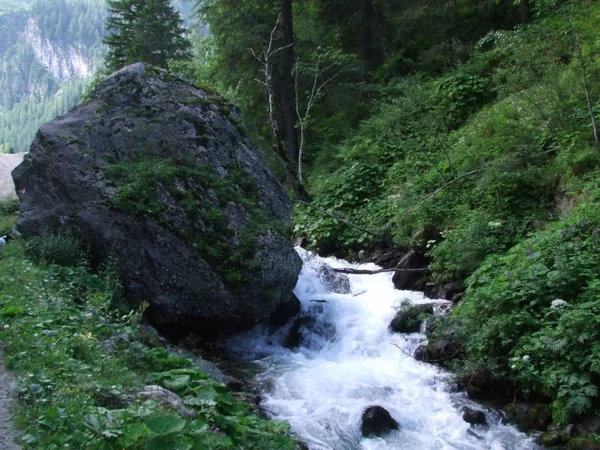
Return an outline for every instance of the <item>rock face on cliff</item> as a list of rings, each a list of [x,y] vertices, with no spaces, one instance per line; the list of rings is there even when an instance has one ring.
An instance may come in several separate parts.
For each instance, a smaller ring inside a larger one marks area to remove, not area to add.
[[[141,64],[133,64],[112,75],[97,86],[87,102],[42,127],[22,164],[12,172],[21,204],[17,227],[25,236],[69,232],[89,246],[94,264],[116,260],[127,295],[132,301],[148,301],[150,319],[159,326],[210,334],[246,329],[275,315],[280,323],[282,310],[291,315],[297,308],[297,299],[291,295],[302,263],[292,246],[282,235],[289,221],[290,205],[287,194],[263,162],[258,151],[244,135],[234,109],[224,101],[167,72]]]

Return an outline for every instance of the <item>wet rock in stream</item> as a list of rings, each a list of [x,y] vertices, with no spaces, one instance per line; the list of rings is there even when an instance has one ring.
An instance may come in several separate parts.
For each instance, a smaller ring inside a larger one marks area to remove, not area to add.
[[[399,429],[399,424],[390,414],[386,409],[380,406],[370,406],[363,412],[361,420],[361,432],[364,437],[380,436],[394,430]]]

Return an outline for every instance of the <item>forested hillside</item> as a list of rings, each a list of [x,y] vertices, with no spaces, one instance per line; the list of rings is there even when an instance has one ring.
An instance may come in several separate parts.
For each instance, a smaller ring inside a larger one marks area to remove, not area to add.
[[[598,232],[600,137],[596,124],[600,110],[600,48],[599,44],[600,2],[558,0],[480,1],[273,1],[261,3],[210,0],[202,3],[201,15],[209,22],[213,36],[199,47],[195,62],[173,64],[172,68],[222,92],[241,106],[252,133],[279,156],[272,161],[300,201],[295,210],[295,233],[308,239],[311,248],[352,258],[361,250],[410,249],[433,271],[409,287],[423,289],[427,283],[459,282],[467,293],[452,315],[437,328],[438,337],[454,340],[465,355],[454,367],[462,374],[493,374],[496,383],[516,398],[547,403],[556,422],[567,423],[598,408],[599,359],[600,270]]]
[[[103,50],[98,44],[103,33],[104,5],[102,0],[61,1],[36,0],[30,1],[0,3],[0,27],[6,37],[0,48],[0,90],[1,94],[0,119],[0,142],[10,145],[14,151],[26,151],[35,133],[41,124],[73,106],[78,100],[83,88],[103,56]]]
[[[90,81],[94,71],[101,67],[105,51],[100,39],[107,34],[104,24],[107,14],[105,0],[0,0],[0,31],[3,37],[0,43],[0,150],[5,151],[23,152],[27,150],[40,125],[65,112],[77,104],[85,87]],[[173,3],[182,13],[189,25],[194,3],[181,0]]]

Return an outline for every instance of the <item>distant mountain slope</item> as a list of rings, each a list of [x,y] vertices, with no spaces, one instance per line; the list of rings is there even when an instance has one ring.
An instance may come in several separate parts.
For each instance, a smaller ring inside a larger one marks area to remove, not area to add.
[[[35,133],[41,124],[73,106],[77,102],[86,83],[103,56],[101,39],[104,33],[103,23],[106,13],[104,0],[0,0],[0,31],[3,37],[0,47],[0,143],[10,144],[16,152],[26,151]]]
[[[105,0],[0,0],[0,147],[7,144],[16,152],[26,152],[39,127],[56,116],[67,111],[78,103],[82,92],[96,69],[101,64],[105,49],[100,40],[105,35],[104,22],[107,14]],[[178,0],[173,2],[184,18],[189,18],[195,1]]]

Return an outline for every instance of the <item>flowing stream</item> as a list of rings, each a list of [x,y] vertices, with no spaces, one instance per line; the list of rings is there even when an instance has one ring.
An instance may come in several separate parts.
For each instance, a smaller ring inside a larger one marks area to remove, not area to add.
[[[438,449],[497,449],[514,450],[537,449],[533,439],[502,423],[500,415],[470,401],[464,392],[453,392],[445,380],[448,374],[432,365],[416,361],[398,349],[394,343],[410,355],[425,336],[419,334],[397,334],[389,332],[388,326],[402,300],[408,300],[413,303],[430,303],[421,293],[395,290],[389,274],[338,276],[326,267],[355,267],[347,262],[333,258],[322,258],[298,248],[304,263],[295,291],[302,304],[302,326],[295,337],[297,348],[289,349],[291,324],[270,335],[262,328],[234,337],[230,343],[232,350],[245,358],[259,363],[263,370],[256,380],[262,399],[261,406],[272,418],[290,422],[293,431],[313,450]],[[400,425],[400,429],[380,438],[362,438],[360,430],[361,416],[365,408],[372,405],[384,406]],[[465,405],[485,411],[489,426],[472,426],[462,420],[461,407]],[[368,264],[360,268],[377,269],[376,265]]]

